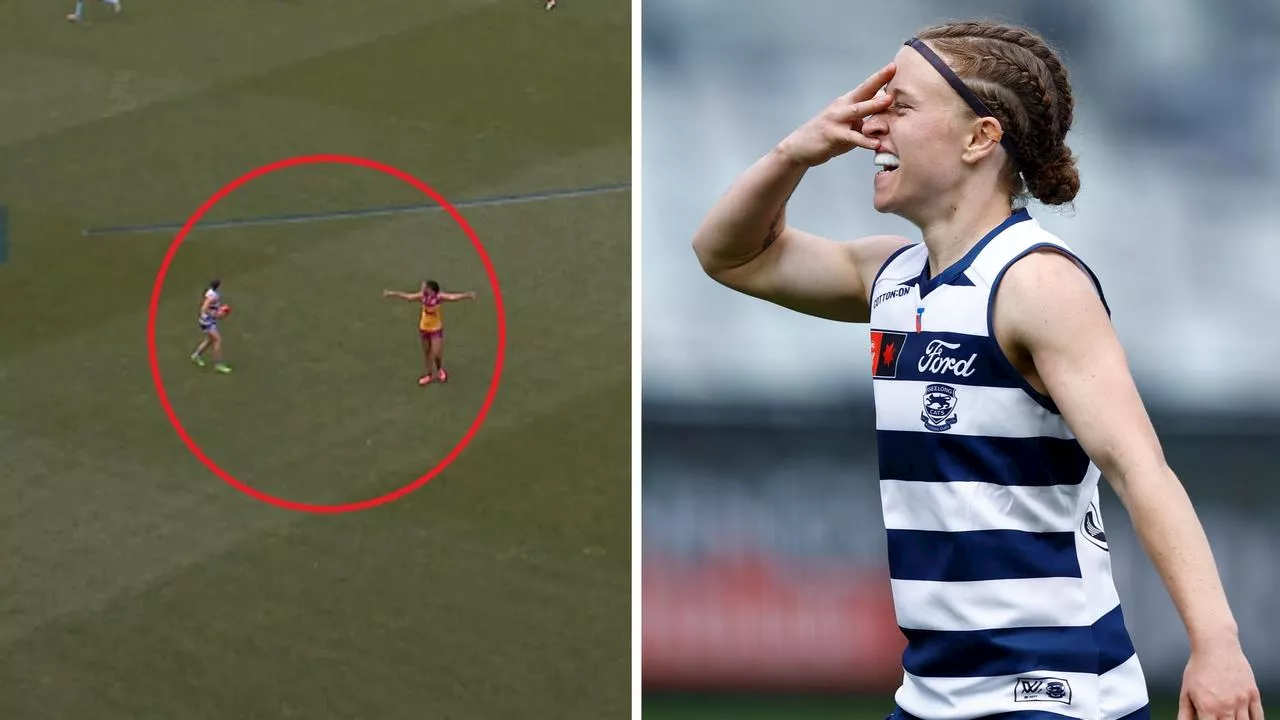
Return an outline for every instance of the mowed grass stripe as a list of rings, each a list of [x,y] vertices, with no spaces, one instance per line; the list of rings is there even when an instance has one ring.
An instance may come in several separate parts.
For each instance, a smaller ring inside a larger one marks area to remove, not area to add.
[[[15,712],[35,707],[60,715],[90,703],[102,718],[169,711],[195,718],[270,712],[284,703],[309,717],[534,716],[601,717],[626,698],[629,630],[625,621],[629,596],[626,498],[629,469],[608,457],[626,455],[626,433],[614,430],[627,414],[628,383],[566,406],[553,419],[565,435],[598,446],[601,456],[547,446],[527,424],[523,444],[493,435],[488,441],[497,451],[473,457],[463,480],[439,484],[384,513],[338,518],[305,518],[289,528],[244,543],[88,615],[59,621],[8,647],[0,672],[27,690],[4,697]],[[608,515],[583,512],[558,541],[549,542],[533,511],[502,526],[476,526],[456,507],[483,478],[504,481],[502,490],[519,500],[530,486],[508,472],[512,462],[524,461],[535,476],[554,471],[592,480],[578,490],[615,496]],[[549,562],[526,563],[530,545]]]
[[[149,303],[154,273],[173,239],[162,237],[139,241],[88,242],[63,216],[19,214],[13,219],[14,256],[4,269],[6,278],[0,289],[0,335],[11,334],[9,341],[0,343],[0,358],[44,341],[60,341],[78,328],[98,326],[118,315],[128,315]],[[339,166],[314,166],[259,179],[226,199],[224,214],[237,214],[248,207],[295,211],[310,204],[298,188],[298,181],[327,182],[350,189],[352,195],[378,196],[382,203],[423,201],[423,196],[414,189],[387,176]],[[618,163],[618,148],[606,147],[563,156],[546,166],[539,165],[494,178],[468,190],[468,194],[504,192],[523,187],[537,187],[544,182],[573,182],[575,170],[603,174]],[[194,266],[212,268],[229,277],[274,259],[280,251],[268,244],[239,243],[232,247],[225,232],[217,235],[193,231],[176,257]],[[485,244],[507,243],[564,243],[562,238],[533,227],[508,237],[477,230]],[[345,231],[348,221],[306,229],[317,242]],[[82,305],[63,299],[101,295],[111,298],[86,314]],[[55,300],[32,304],[21,300],[34,295]],[[466,218],[476,217],[481,208],[469,208],[463,213]],[[441,218],[445,230],[454,234],[450,218]],[[570,219],[580,211],[566,206],[562,209]]]
[[[528,16],[507,6],[495,7],[406,31],[378,43],[340,51],[214,88],[146,112],[108,119],[88,129],[0,151],[0,161],[16,170],[7,183],[0,175],[0,193],[13,206],[112,218],[112,224],[132,224],[171,214],[170,207],[196,208],[218,188],[252,168],[286,156],[324,151],[368,155],[418,174],[442,192],[456,197],[493,178],[604,142],[626,142],[629,137],[629,74],[625,60],[594,64],[592,72],[568,75],[567,62],[529,62],[518,71],[494,72],[493,57],[543,58],[569,40],[557,24],[511,36],[494,32],[493,25]],[[281,184],[293,210],[343,208],[385,201],[385,190],[364,198],[348,184],[309,180],[325,176],[306,172]],[[276,209],[276,193],[266,190],[235,210],[241,214],[262,214]],[[423,72],[431,64],[448,64],[450,75]],[[299,201],[316,203],[299,209]],[[219,207],[213,217],[232,208]]]
[[[38,138],[93,131],[91,125],[105,118],[148,111],[155,106],[207,92],[222,85],[328,54],[380,42],[394,35],[492,7],[500,0],[447,0],[425,3],[415,0],[367,0],[359,4],[307,0],[306,5],[240,0],[184,4],[132,3],[127,14],[112,16],[91,4],[92,28],[70,26],[61,19],[63,10],[41,0],[26,0],[6,9],[6,23],[0,27],[0,96],[8,97],[6,122],[0,130],[0,147]]]
[[[48,459],[51,473],[24,473],[25,491],[17,492],[5,516],[4,541],[17,550],[0,561],[0,576],[8,589],[3,604],[5,621],[0,624],[0,646],[7,645],[59,617],[88,613],[122,595],[165,580],[170,574],[241,545],[312,516],[281,511],[243,497],[207,473],[186,467],[172,473],[185,484],[182,492],[139,485],[133,480],[151,469],[77,454],[0,425],[0,436],[12,447],[21,447],[29,463],[33,456]],[[573,516],[585,522],[625,523],[629,509],[616,507],[618,498],[600,489],[617,491],[618,477],[628,477],[628,468],[620,468],[623,448],[590,448],[602,461],[602,470],[563,482],[569,469],[555,466],[585,439],[565,427],[566,407],[584,406],[607,411],[617,398],[606,386],[591,385],[567,396],[552,397],[531,414],[500,416],[488,423],[470,450],[438,480],[391,506],[368,513],[401,512],[417,496],[449,483],[469,483],[466,513],[449,515],[448,528],[431,524],[446,537],[460,529],[483,534],[491,523],[507,524],[512,518],[510,482],[521,483],[520,493],[539,500],[521,508],[516,517],[536,521],[538,508],[554,519],[563,503],[578,504],[585,512]],[[541,572],[568,582],[585,579],[568,574],[556,555],[545,550],[574,526],[557,519],[549,521],[523,543],[504,548],[498,555],[539,567]],[[523,466],[515,476],[475,471],[474,464],[500,465],[512,459],[510,445],[527,446],[546,467]],[[568,435],[563,443],[551,443],[529,427],[545,423]],[[629,579],[621,574],[611,581],[591,579],[629,593]],[[584,556],[605,555],[604,544],[586,544],[579,549]],[[420,466],[401,463],[401,478],[412,478]],[[79,493],[69,499],[64,488],[83,477]],[[145,514],[129,508],[146,508]]]

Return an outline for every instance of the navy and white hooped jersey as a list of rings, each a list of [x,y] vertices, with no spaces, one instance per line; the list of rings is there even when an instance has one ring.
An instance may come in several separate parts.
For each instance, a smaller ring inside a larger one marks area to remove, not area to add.
[[[895,717],[934,720],[967,720],[992,716],[1033,719],[1060,716],[1093,720],[1146,720],[1148,699],[1144,677],[1121,614],[1099,509],[1098,472],[1051,401],[1028,385],[997,346],[991,327],[991,300],[1006,268],[1032,250],[1050,245],[1075,259],[1068,247],[1022,210],[991,231],[963,258],[934,278],[929,276],[926,246],[911,245],[890,256],[872,286],[870,322],[882,506],[888,539],[888,559],[898,624],[908,640]]]
[[[220,293],[210,288],[204,292],[204,298],[211,301],[206,312],[201,315],[200,322],[203,325],[216,325],[219,310],[221,303]]]

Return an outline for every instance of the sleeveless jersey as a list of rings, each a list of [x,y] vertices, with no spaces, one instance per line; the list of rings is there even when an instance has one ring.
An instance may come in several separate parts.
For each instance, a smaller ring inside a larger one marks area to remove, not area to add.
[[[1075,260],[1097,285],[1097,278],[1064,244],[1021,209],[981,239],[959,262],[930,278],[925,245],[913,244],[891,255],[872,284],[870,328],[882,506],[887,535],[888,561],[898,625],[907,639],[895,718],[934,720],[1066,717],[1096,720],[1148,718],[1146,682],[1121,614],[1099,509],[1098,472],[1051,401],[1028,385],[998,347],[991,327],[994,292],[1009,265],[1035,249],[1052,246]]]
[[[204,298],[211,301],[206,312],[200,318],[201,322],[211,324],[216,323],[221,302],[220,293],[210,288],[204,292]]]
[[[419,330],[425,332],[441,331],[443,323],[442,316],[441,299],[437,293],[426,291],[422,297]]]

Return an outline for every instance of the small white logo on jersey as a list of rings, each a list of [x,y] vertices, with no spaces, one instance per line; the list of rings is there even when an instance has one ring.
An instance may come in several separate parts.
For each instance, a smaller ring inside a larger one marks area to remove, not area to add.
[[[1085,538],[1101,549],[1110,551],[1100,513],[1095,505],[1091,501],[1082,520],[1080,529]]]
[[[923,373],[929,373],[942,374],[951,373],[959,377],[969,377],[976,371],[973,367],[977,357],[975,352],[969,358],[961,360],[953,357],[947,357],[943,352],[957,350],[961,347],[959,344],[946,342],[939,339],[933,339],[927,346],[918,363],[918,370]]]
[[[883,302],[887,300],[893,299],[907,295],[910,291],[910,287],[900,287],[880,294],[875,297],[872,304],[872,309],[877,308]]]
[[[940,432],[948,430],[959,420],[954,411],[957,405],[956,388],[943,384],[931,384],[926,387],[923,397],[924,408],[920,417],[929,431]]]
[[[1015,702],[1056,702],[1064,704],[1071,704],[1071,689],[1069,683],[1066,679],[1052,677],[1038,678],[1026,678],[1018,677],[1015,682]]]

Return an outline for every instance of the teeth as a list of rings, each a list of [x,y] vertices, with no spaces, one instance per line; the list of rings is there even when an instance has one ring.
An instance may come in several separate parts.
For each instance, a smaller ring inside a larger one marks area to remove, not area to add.
[[[875,154],[874,159],[875,165],[886,168],[896,168],[900,166],[900,160],[896,155],[884,152]]]

